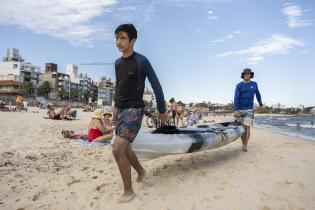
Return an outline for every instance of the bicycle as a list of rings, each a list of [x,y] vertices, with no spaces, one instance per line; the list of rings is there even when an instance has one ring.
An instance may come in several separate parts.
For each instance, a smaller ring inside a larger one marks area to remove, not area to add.
[[[146,122],[148,127],[151,128],[154,126],[156,128],[161,127],[162,125],[158,117],[158,114],[155,112],[148,112],[144,114],[147,116]],[[165,123],[164,122],[163,126],[169,126],[174,125],[173,118],[171,118],[169,117]]]
[[[160,127],[160,121],[158,117],[155,112],[149,112],[151,113],[147,113],[149,114],[145,116],[147,116],[146,122],[149,128],[152,128],[154,126],[156,128]]]

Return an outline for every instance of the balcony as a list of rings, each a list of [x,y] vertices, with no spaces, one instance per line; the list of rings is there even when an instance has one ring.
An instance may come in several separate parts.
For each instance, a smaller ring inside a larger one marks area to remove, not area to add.
[[[21,94],[22,92],[22,90],[13,88],[1,88],[0,91],[0,93],[5,94],[3,93],[10,94]]]

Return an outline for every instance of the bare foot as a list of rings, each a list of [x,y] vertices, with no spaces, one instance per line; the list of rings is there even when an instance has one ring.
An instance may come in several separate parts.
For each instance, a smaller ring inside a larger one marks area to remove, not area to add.
[[[125,203],[129,202],[135,197],[135,193],[132,191],[130,192],[125,192],[119,197],[121,198],[118,198],[117,202],[120,203]]]
[[[138,175],[138,176],[136,180],[138,182],[142,182],[144,179],[146,175],[146,171],[144,170],[139,174]]]
[[[243,151],[246,152],[247,152],[247,145],[243,145]]]

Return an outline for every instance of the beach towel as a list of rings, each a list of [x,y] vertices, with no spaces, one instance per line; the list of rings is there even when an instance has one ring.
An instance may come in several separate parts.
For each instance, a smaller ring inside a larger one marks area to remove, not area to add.
[[[71,141],[71,144],[75,144],[83,146],[92,147],[102,147],[110,144],[110,142],[89,142],[88,140],[84,139],[77,139],[73,141]]]
[[[89,146],[100,147],[105,146],[111,143],[109,142],[89,142],[86,134],[78,133],[75,134],[74,131],[70,130],[64,130],[60,133],[62,134],[64,138],[68,138],[75,141],[71,141],[71,143],[78,144],[84,146]]]

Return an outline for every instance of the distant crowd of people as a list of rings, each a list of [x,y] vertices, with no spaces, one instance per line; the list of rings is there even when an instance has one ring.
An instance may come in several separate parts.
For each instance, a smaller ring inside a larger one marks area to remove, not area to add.
[[[203,112],[202,107],[196,105],[192,107],[189,107],[181,101],[176,102],[174,98],[171,98],[166,104],[166,109],[168,114],[169,120],[170,121],[171,121],[173,125],[177,127],[182,126],[180,127],[187,126],[191,126],[199,123],[203,118]],[[203,120],[208,122],[212,122],[214,120]]]
[[[55,109],[52,104],[48,104],[47,106],[48,112],[47,111],[48,119],[61,120],[65,120],[69,119],[70,111],[71,109],[69,105],[64,103],[60,109]]]
[[[20,94],[16,96],[15,105],[12,105],[11,101],[10,100],[8,104],[5,99],[0,99],[0,111],[7,111],[5,112],[12,111],[19,111],[17,112],[24,111],[28,112],[28,102],[26,101],[24,101],[24,97]]]

